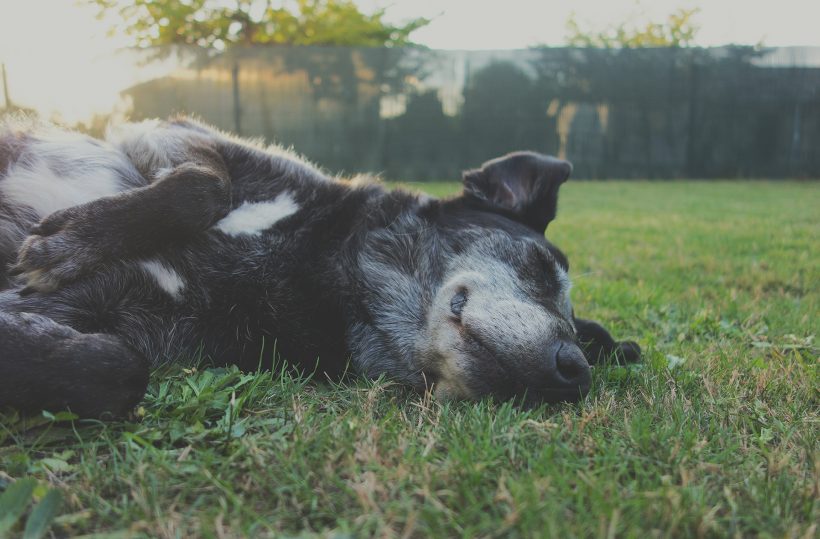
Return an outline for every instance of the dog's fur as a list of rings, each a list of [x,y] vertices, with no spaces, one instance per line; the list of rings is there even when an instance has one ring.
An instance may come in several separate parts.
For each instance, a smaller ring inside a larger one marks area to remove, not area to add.
[[[399,191],[387,191],[374,182],[332,179],[291,153],[238,140],[191,120],[125,124],[101,141],[31,123],[0,127],[0,289],[0,367],[0,403],[26,410],[68,408],[83,416],[124,413],[143,396],[150,366],[200,354],[217,363],[252,369],[270,363],[274,349],[298,369],[340,375],[350,359],[354,371],[369,377],[385,376],[421,390],[431,388],[442,397],[475,398],[487,395],[537,402],[578,399],[589,390],[589,364],[609,355],[628,361],[639,359],[639,348],[632,342],[616,343],[600,325],[573,317],[566,257],[543,237],[546,227],[555,216],[558,190],[572,170],[567,162],[529,152],[510,154],[464,174],[464,193],[447,201]]]

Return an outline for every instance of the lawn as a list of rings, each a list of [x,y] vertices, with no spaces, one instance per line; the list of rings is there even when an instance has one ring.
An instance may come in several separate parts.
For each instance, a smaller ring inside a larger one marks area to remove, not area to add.
[[[117,537],[226,537],[291,535],[333,537],[571,537],[735,536],[816,537],[820,511],[819,389],[817,336],[820,301],[820,184],[748,182],[570,182],[563,189],[558,218],[547,235],[569,255],[574,279],[573,299],[578,316],[602,320],[618,337],[638,340],[645,351],[645,363],[628,368],[595,367],[591,394],[580,404],[546,406],[527,412],[499,402],[443,403],[384,382],[318,383],[267,372],[244,374],[231,369],[166,369],[155,378],[146,399],[131,421],[101,424],[48,416],[22,420],[10,413],[0,418],[0,505],[9,509],[15,496],[21,501],[14,532],[50,523],[55,537],[105,532]],[[422,187],[438,194],[454,191],[454,183]],[[16,519],[0,514],[0,531]]]

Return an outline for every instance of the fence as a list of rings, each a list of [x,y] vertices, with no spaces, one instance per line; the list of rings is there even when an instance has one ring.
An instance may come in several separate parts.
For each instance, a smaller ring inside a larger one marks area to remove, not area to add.
[[[387,178],[417,179],[455,179],[461,170],[511,150],[528,149],[559,155],[575,162],[575,177],[630,178],[820,177],[820,48],[789,48],[758,50],[752,48],[608,50],[561,48],[482,52],[304,47],[254,47],[214,56],[185,50],[152,51],[152,57],[176,65],[168,75],[132,86],[122,93],[132,102],[132,117],[163,117],[176,112],[194,113],[217,126],[288,145],[332,171],[382,171]]]

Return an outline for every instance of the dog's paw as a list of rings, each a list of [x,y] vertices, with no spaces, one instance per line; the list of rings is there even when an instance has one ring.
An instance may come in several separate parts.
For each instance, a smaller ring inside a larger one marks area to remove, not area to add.
[[[9,270],[8,274],[23,281],[25,287],[21,293],[26,294],[33,292],[50,292],[97,269],[105,259],[105,249],[94,233],[89,234],[87,228],[82,225],[83,218],[66,211],[50,216],[32,230],[33,234],[26,239],[19,250],[17,261]]]
[[[641,360],[641,349],[639,345],[633,341],[618,341],[616,347],[614,357],[618,364],[626,364],[640,362]]]

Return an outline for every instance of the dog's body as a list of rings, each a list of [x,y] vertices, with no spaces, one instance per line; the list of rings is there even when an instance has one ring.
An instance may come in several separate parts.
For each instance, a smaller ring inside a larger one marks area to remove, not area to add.
[[[124,412],[143,396],[150,365],[201,354],[216,363],[235,363],[246,369],[269,364],[275,351],[292,364],[337,376],[351,358],[354,370],[369,377],[383,375],[419,389],[433,386],[440,395],[460,397],[491,395],[553,401],[578,399],[589,388],[589,369],[577,343],[585,341],[589,358],[618,353],[628,361],[640,354],[633,343],[615,343],[599,325],[573,318],[565,257],[542,236],[555,214],[558,187],[570,175],[568,163],[535,154],[513,154],[465,175],[465,194],[444,202],[400,191],[388,192],[375,183],[335,181],[290,153],[250,145],[188,120],[124,125],[102,142],[33,125],[0,129],[0,289],[0,352],[0,403],[24,409],[69,407],[81,415]]]

